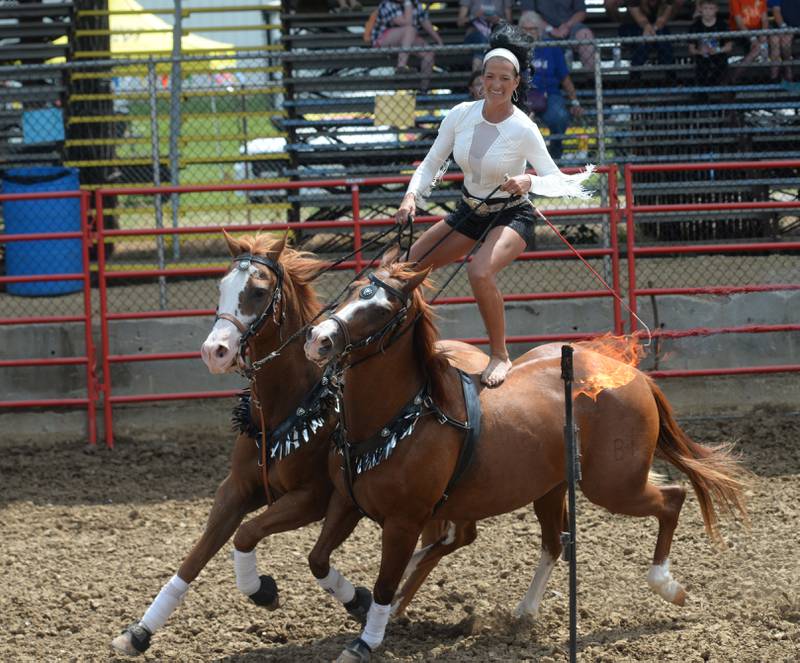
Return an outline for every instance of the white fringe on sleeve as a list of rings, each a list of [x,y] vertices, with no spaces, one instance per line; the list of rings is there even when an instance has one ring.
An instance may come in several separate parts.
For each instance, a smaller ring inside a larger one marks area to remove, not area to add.
[[[575,174],[569,175],[562,172],[552,173],[545,176],[531,176],[531,186],[530,193],[535,195],[551,197],[569,197],[587,199],[593,196],[594,192],[585,188],[583,184],[595,171],[596,167],[590,163],[583,171]]]

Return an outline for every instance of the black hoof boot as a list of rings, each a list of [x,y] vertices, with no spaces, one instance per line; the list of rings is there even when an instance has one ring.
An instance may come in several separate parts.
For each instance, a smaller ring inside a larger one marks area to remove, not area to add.
[[[345,649],[337,660],[337,663],[365,663],[370,660],[372,649],[360,638],[356,638],[345,647]]]
[[[370,590],[364,587],[359,586],[355,588],[355,593],[354,597],[350,602],[343,604],[350,617],[364,625],[366,622],[368,611],[372,603],[372,596]]]
[[[278,588],[275,580],[270,576],[260,575],[260,588],[254,593],[248,596],[256,605],[267,608],[269,610],[276,610],[279,606]]]
[[[152,634],[147,628],[140,623],[136,623],[129,626],[112,642],[112,646],[117,652],[132,656],[144,653],[150,647]]]

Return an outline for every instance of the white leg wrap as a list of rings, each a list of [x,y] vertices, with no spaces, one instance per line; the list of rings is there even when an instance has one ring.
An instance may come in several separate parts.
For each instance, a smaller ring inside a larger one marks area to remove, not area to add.
[[[352,601],[355,595],[355,589],[351,582],[345,578],[332,566],[327,576],[322,579],[316,579],[321,588],[343,604]]]
[[[668,558],[662,565],[652,565],[647,576],[647,582],[652,591],[656,593],[669,602],[673,602],[678,594],[683,591],[682,587],[672,576],[669,569],[670,564]]]
[[[233,558],[237,588],[243,593],[248,596],[256,592],[260,589],[260,581],[256,563],[256,553],[255,549],[250,552],[242,552],[234,549],[233,554]]]
[[[515,616],[520,617],[526,615],[537,616],[547,583],[557,561],[546,550],[542,549],[540,560],[530,586],[525,595],[515,610]]]
[[[181,602],[190,585],[176,575],[175,575],[164,585],[157,596],[149,607],[140,621],[151,633],[154,633],[164,625],[172,613]]]
[[[384,638],[385,629],[389,619],[391,610],[391,605],[381,605],[373,602],[368,611],[366,625],[360,637],[373,650],[381,644]]]

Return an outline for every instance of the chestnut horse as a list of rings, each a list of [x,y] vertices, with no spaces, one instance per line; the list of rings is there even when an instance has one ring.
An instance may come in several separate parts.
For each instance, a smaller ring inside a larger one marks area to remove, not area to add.
[[[330,412],[320,411],[310,423],[295,419],[297,424],[291,454],[279,454],[268,463],[268,487],[275,500],[268,509],[241,525],[245,515],[265,505],[267,498],[260,467],[260,452],[246,425],[234,443],[229,473],[217,489],[204,532],[145,613],[141,621],[129,627],[111,643],[116,650],[133,656],[146,650],[155,631],[162,626],[183,598],[191,582],[234,533],[234,563],[237,587],[259,605],[272,609],[278,606],[277,586],[271,577],[257,574],[254,548],[259,541],[274,533],[296,529],[323,518],[333,488],[325,470],[334,420]],[[224,236],[234,261],[220,283],[220,297],[215,324],[202,346],[201,355],[211,373],[220,374],[233,371],[244,362],[239,342],[246,333],[250,361],[266,356],[316,315],[320,309],[311,281],[324,264],[284,245],[284,240],[275,241],[268,236],[234,238]],[[249,419],[260,430],[261,419],[254,402],[260,402],[267,431],[275,431],[295,413],[321,383],[322,371],[304,357],[301,343],[291,343],[256,373],[252,388]],[[334,588],[322,581],[323,588],[340,600],[353,616],[362,620],[371,601],[368,590],[354,587],[342,577]]]
[[[436,332],[430,309],[418,288],[429,272],[385,260],[369,280],[354,285],[349,296],[330,318],[309,330],[305,347],[307,357],[323,366],[335,359],[344,367],[344,442],[358,443],[395,428],[392,417],[405,410],[427,383],[435,408],[420,414],[411,433],[380,453],[381,463],[355,474],[350,488],[342,474],[342,457],[328,465],[335,487],[322,531],[310,557],[312,571],[318,578],[326,570],[330,553],[349,535],[363,511],[382,525],[381,563],[364,631],[341,654],[339,661],[365,661],[382,641],[396,591],[405,574],[409,576],[411,594],[441,557],[473,541],[476,521],[532,504],[542,527],[542,555],[530,588],[517,607],[517,615],[537,613],[549,576],[562,550],[560,536],[565,520],[564,398],[559,352],[552,346],[536,349],[516,360],[504,384],[499,389],[481,389],[482,420],[480,434],[470,466],[441,502],[459,460],[464,431],[443,421],[436,410],[463,422],[466,412],[460,377],[435,348]],[[744,474],[727,447],[712,448],[694,442],[678,427],[666,398],[651,379],[637,369],[578,342],[574,354],[575,385],[589,395],[577,396],[573,413],[580,429],[582,481],[579,486],[589,500],[613,513],[657,517],[659,529],[647,584],[664,599],[682,606],[687,593],[669,571],[669,551],[686,491],[682,486],[653,484],[650,472],[655,453],[687,475],[698,498],[707,532],[716,536],[716,506],[745,515],[743,503]],[[447,536],[412,556],[417,539],[426,522],[446,521]]]

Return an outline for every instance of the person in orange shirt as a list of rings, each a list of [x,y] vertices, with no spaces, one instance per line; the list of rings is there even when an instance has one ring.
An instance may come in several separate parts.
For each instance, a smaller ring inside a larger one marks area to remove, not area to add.
[[[767,10],[767,0],[729,0],[729,21],[731,30],[737,31],[750,30],[768,29],[769,25]],[[744,46],[746,54],[740,64],[747,65],[755,61],[759,54],[767,55],[768,45],[767,36],[753,36],[749,40],[745,39],[739,40]],[[735,81],[741,74],[742,70],[738,69],[734,77]],[[777,50],[774,46],[772,50]]]

